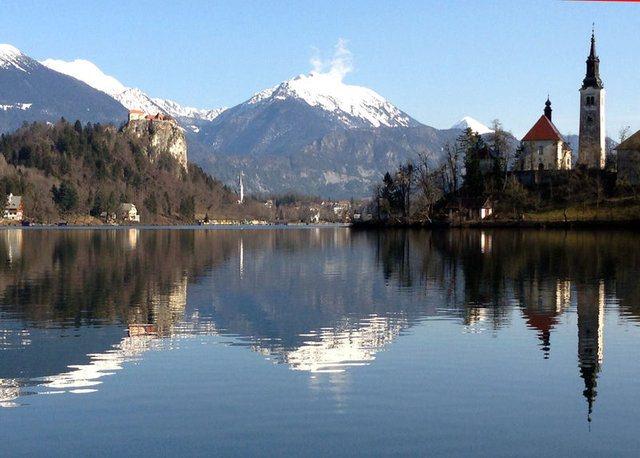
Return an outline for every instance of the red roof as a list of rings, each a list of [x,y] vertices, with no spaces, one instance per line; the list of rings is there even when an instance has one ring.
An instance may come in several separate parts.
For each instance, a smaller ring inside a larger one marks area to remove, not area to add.
[[[522,141],[565,141],[557,129],[549,119],[543,114],[529,131],[522,139]]]

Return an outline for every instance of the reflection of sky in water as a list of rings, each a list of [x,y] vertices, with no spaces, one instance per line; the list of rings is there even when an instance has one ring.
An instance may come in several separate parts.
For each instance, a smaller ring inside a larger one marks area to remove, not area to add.
[[[564,408],[583,419],[606,421],[618,392],[610,387],[616,374],[639,375],[624,355],[622,343],[638,337],[637,265],[627,256],[637,239],[593,241],[585,234],[573,240],[552,237],[542,245],[540,240],[470,232],[458,239],[454,232],[442,236],[351,234],[346,230],[314,229],[297,231],[227,232],[159,235],[139,230],[93,234],[28,233],[3,237],[6,263],[0,274],[0,372],[0,407],[19,407],[54,394],[97,396],[110,393],[124,382],[134,392],[143,387],[158,361],[166,361],[165,377],[188,385],[166,385],[166,396],[180,396],[177,390],[199,390],[214,377],[230,378],[252,367],[262,377],[273,377],[311,404],[328,399],[336,413],[349,416],[360,398],[373,389],[391,396],[413,396],[417,405],[428,400],[441,415],[448,402],[453,416],[472,414],[442,391],[447,385],[462,398],[471,385],[490,402],[496,395],[490,386],[500,386],[507,404],[554,396],[553,386],[526,379],[546,370],[557,392],[565,393]],[[247,360],[239,350],[290,369],[288,379],[266,371],[255,359]],[[128,323],[153,323],[158,335],[127,337]],[[424,388],[412,393],[399,382],[386,386],[401,373],[410,384],[424,379]],[[95,276],[85,268],[74,269],[81,253],[96,263]],[[187,381],[171,371],[177,364],[195,377]],[[298,375],[304,376],[307,395],[294,390]],[[68,279],[69,285],[62,290],[49,279]],[[511,254],[525,245],[530,250],[517,259]],[[106,254],[120,249],[120,258],[107,262]],[[206,367],[207,377],[194,376]],[[106,251],[91,252],[104,243]],[[233,384],[218,388],[233,391]],[[528,394],[523,386],[534,383]],[[367,389],[361,384],[371,376]],[[82,289],[91,282],[98,287]]]

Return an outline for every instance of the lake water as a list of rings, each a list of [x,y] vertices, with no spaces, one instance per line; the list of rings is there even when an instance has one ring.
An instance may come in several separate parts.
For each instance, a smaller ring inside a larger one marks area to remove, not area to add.
[[[262,456],[343,455],[638,455],[640,407],[640,235],[626,232],[500,231],[412,231],[356,232],[348,228],[309,228],[291,229],[120,229],[0,230],[0,455],[48,456],[171,455],[258,455]],[[152,335],[128,336],[131,324],[153,324]]]

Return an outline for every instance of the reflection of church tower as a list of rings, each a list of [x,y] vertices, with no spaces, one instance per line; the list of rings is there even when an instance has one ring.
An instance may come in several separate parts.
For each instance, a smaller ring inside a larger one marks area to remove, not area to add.
[[[591,415],[597,392],[597,378],[603,359],[604,290],[604,286],[602,282],[596,287],[586,285],[578,289],[577,298],[578,330],[578,354],[580,374],[584,381],[585,387],[583,393],[588,403],[588,421],[591,421]]]

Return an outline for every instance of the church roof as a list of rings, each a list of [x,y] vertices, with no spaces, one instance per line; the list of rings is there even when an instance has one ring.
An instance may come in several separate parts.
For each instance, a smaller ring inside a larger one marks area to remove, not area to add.
[[[534,125],[522,139],[522,141],[564,141],[563,137],[550,120],[543,114]]]
[[[633,150],[640,151],[640,130],[639,130],[617,146],[615,149],[618,151],[623,150]]]

